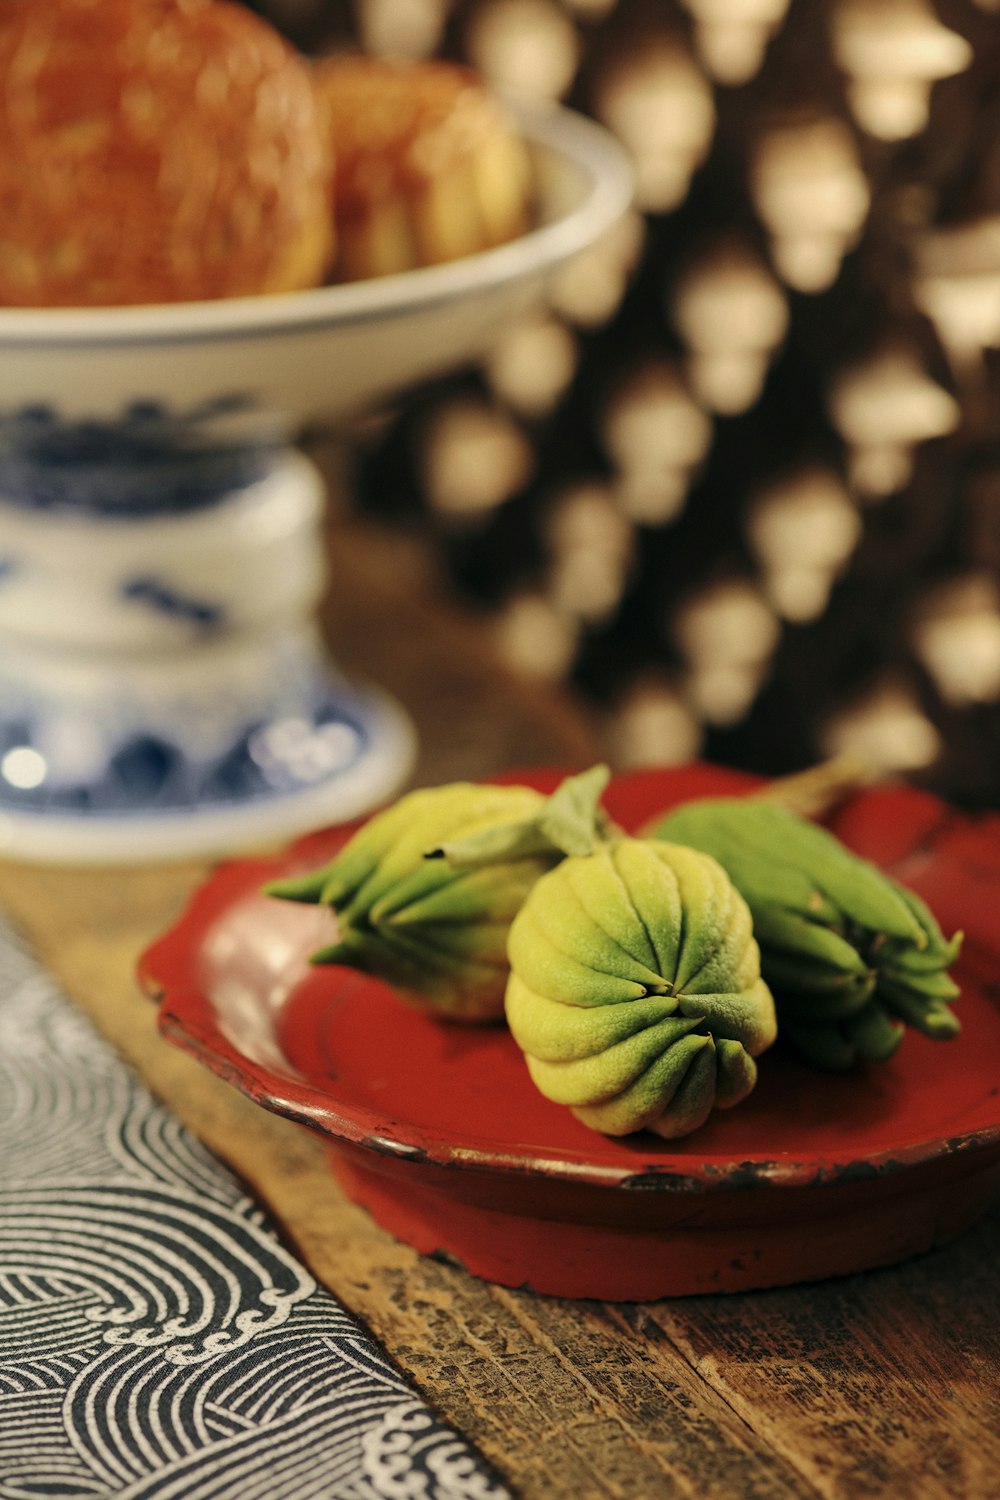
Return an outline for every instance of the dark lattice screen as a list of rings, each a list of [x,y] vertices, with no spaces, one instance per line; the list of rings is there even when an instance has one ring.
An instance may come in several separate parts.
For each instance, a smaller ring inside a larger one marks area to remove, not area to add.
[[[968,803],[1000,800],[1000,7],[995,0],[500,0],[359,0],[355,7],[308,0],[260,6],[308,50],[355,44],[374,51],[464,57],[499,83],[568,103],[608,123],[635,155],[639,187],[635,215],[555,286],[550,307],[507,335],[485,367],[418,390],[356,437],[355,503],[427,539],[451,587],[489,614],[502,650],[519,670],[570,682],[603,713],[615,762],[682,760],[694,754],[777,773],[848,745]]]

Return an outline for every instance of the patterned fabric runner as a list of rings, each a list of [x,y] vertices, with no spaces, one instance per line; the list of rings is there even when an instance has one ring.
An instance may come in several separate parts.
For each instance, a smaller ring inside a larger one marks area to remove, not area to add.
[[[509,1494],[465,1441],[443,1424],[413,1392],[358,1323],[281,1246],[270,1223],[232,1175],[139,1082],[4,928],[0,926],[0,1498],[34,1500],[38,1497],[159,1497],[165,1500],[504,1500]]]

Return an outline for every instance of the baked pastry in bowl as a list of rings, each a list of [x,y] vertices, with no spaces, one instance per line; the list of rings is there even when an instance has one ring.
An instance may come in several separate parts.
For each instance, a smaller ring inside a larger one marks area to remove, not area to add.
[[[0,13],[0,304],[27,308],[166,303],[290,291],[318,285],[325,276],[332,255],[331,162],[307,63],[263,19],[230,0],[49,0],[5,6]]]
[[[329,121],[329,134],[336,162],[334,211],[337,245],[333,274],[335,280],[354,281],[450,261],[497,246],[523,233],[531,223],[531,169],[527,146],[495,96],[474,73],[446,60],[409,63],[341,54],[317,63],[314,84]]]

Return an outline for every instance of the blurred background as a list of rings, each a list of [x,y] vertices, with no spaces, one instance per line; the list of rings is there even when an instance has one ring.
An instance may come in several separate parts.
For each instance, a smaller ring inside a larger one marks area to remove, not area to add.
[[[696,756],[776,775],[850,748],[967,806],[1000,805],[1000,3],[996,0],[452,0],[261,0],[255,7],[312,54],[348,47],[384,55],[465,60],[513,95],[570,104],[608,125],[634,156],[637,186],[634,213],[602,244],[563,273],[544,312],[509,330],[483,366],[419,389],[344,435],[336,454],[339,502],[407,537],[415,566],[429,571],[438,589],[484,615],[500,653],[516,672],[570,688],[593,710],[615,766],[680,763]]]

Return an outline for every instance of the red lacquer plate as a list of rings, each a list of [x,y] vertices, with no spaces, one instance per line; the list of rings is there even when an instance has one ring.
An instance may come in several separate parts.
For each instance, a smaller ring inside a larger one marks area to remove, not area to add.
[[[893,1060],[847,1076],[825,1076],[777,1048],[761,1057],[758,1086],[749,1100],[677,1143],[644,1134],[622,1140],[602,1138],[535,1092],[516,1046],[503,1026],[456,1028],[409,1008],[379,983],[345,969],[310,967],[308,957],[328,936],[329,913],[261,896],[264,880],[329,858],[350,830],[313,833],[273,860],[243,860],[222,866],[196,894],[183,918],[145,953],[139,970],[144,989],[158,1000],[162,1034],[261,1105],[320,1133],[328,1143],[332,1171],[345,1191],[392,1233],[425,1253],[445,1253],[485,1279],[556,1295],[635,1301],[788,1284],[890,1264],[951,1240],[1000,1197],[1000,818],[970,820],[912,788],[885,788],[858,794],[832,824],[845,841],[925,895],[948,932],[962,927],[967,937],[959,967],[961,1037],[943,1043],[910,1032]],[[680,799],[753,789],[754,779],[709,766],[632,774],[614,780],[604,800],[612,817],[632,831]],[[551,790],[559,772],[508,777]]]

